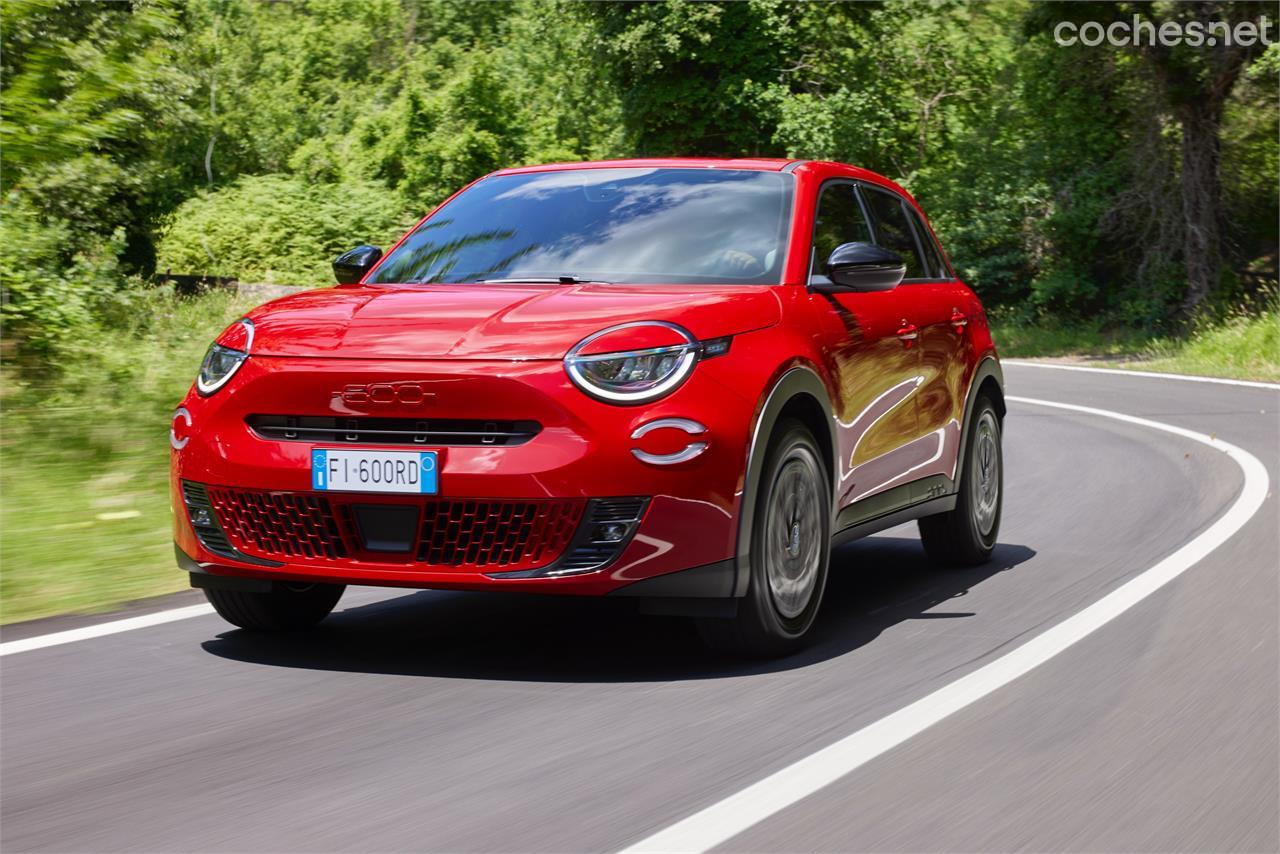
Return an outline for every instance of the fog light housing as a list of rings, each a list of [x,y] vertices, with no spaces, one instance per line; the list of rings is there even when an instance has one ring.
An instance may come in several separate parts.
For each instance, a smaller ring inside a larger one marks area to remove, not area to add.
[[[595,572],[607,566],[619,557],[637,531],[650,501],[648,497],[630,497],[604,498],[589,499],[583,520],[569,546],[559,559],[549,565],[534,569],[485,573],[489,578],[512,578],[555,577]]]
[[[611,522],[604,524],[596,525],[592,537],[592,542],[599,543],[614,543],[622,541],[627,536],[629,525],[619,522]]]

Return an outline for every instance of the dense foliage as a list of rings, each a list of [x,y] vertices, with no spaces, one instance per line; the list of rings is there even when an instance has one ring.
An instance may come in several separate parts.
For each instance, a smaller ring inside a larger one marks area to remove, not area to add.
[[[95,3],[7,0],[3,6],[1,145],[6,358],[37,372],[87,323],[110,324],[129,314],[130,295],[158,271],[233,275],[243,280],[319,283],[336,251],[361,241],[389,242],[406,223],[462,184],[494,168],[527,162],[661,154],[767,155],[835,159],[860,164],[899,180],[922,200],[956,265],[989,302],[1030,321],[1045,315],[1156,330],[1241,299],[1275,278],[1277,235],[1277,46],[1233,50],[1060,47],[1051,38],[1059,20],[1253,19],[1272,7],[1229,2],[1133,4],[991,2],[790,3],[779,0],[715,3],[450,2],[446,0],[147,0]]]

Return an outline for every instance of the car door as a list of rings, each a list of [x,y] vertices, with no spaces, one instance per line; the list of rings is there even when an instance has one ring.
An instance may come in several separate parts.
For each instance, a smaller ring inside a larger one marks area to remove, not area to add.
[[[857,509],[840,514],[841,527],[905,506],[911,499],[908,490],[894,488],[907,482],[901,475],[915,460],[913,447],[921,439],[914,398],[922,381],[917,347],[906,328],[911,326],[902,294],[896,289],[876,292],[824,290],[810,292],[820,314],[825,316],[823,326],[836,329],[826,350],[830,369],[838,384],[835,403],[840,460],[837,508],[843,510],[858,501]],[[837,246],[856,241],[873,242],[873,232],[854,181],[838,180],[824,184],[817,205],[811,254],[810,285],[831,285],[823,272],[826,259]]]
[[[922,383],[916,401],[920,430],[932,452],[915,472],[916,499],[934,497],[950,490],[961,436],[966,360],[963,356],[964,336],[968,306],[967,289],[954,281],[931,232],[912,204],[897,194],[881,188],[867,188],[867,198],[879,242],[913,261],[908,263],[908,272],[899,288],[907,300],[916,326]]]

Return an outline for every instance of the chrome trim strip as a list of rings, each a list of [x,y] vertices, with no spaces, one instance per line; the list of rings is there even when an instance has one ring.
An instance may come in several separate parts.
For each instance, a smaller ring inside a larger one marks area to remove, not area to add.
[[[180,442],[177,438],[172,426],[172,423],[177,421],[180,416],[184,419],[188,428],[192,427],[192,419],[188,410],[184,407],[177,407],[171,420],[171,427],[169,432],[169,436],[171,447],[175,450],[182,450],[189,442],[190,436],[185,437]]]
[[[671,465],[681,463],[695,458],[704,452],[709,444],[705,442],[695,442],[678,452],[666,455],[657,455],[648,453],[638,449],[631,449],[631,453],[640,461],[654,465]]]
[[[636,428],[631,435],[631,439],[637,440],[656,429],[671,428],[681,430],[691,435],[699,435],[707,432],[707,428],[700,423],[690,419],[672,417],[674,418],[664,418],[649,422]]]

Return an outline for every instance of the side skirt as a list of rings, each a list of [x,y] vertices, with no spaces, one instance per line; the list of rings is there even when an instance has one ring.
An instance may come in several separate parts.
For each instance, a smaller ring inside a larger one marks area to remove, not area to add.
[[[900,524],[927,516],[948,512],[954,509],[957,497],[954,493],[916,503],[904,508],[851,524],[840,529],[831,539],[833,548]]]

